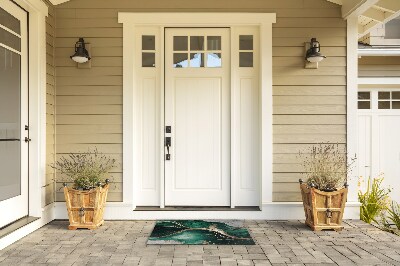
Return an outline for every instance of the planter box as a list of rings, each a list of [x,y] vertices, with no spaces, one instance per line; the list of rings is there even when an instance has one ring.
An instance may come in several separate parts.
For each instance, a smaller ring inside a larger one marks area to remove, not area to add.
[[[305,223],[314,231],[318,231],[326,229],[332,229],[340,232],[343,228],[342,223],[343,214],[346,201],[347,197],[348,189],[344,188],[337,191],[329,192],[321,191],[315,188],[310,188],[304,183],[300,183],[300,187],[302,195],[303,203],[305,214],[306,219]]]
[[[72,188],[64,187],[64,192],[65,198],[69,219],[70,224],[68,229],[73,230],[80,228],[92,229],[96,229],[104,223],[103,216],[104,210],[104,206],[106,201],[109,188],[109,184],[107,184],[102,187],[101,186],[87,191],[83,190],[77,190]]]

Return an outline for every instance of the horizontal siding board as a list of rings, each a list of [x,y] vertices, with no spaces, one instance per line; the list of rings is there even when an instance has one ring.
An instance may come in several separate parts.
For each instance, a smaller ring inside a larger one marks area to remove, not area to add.
[[[122,125],[122,116],[120,115],[57,115],[56,123],[58,128],[58,125],[82,125],[80,124],[87,125]]]
[[[78,95],[87,96],[107,96],[105,95],[114,96],[121,96],[122,94],[122,86],[115,86],[109,85],[111,86],[57,86],[57,95],[60,96],[80,96]]]
[[[122,96],[56,96],[57,106],[66,105],[97,105],[101,104],[108,105],[122,104]]]
[[[274,143],[319,143],[323,142],[338,143],[345,143],[346,141],[346,135],[344,134],[274,134],[273,139]]]
[[[273,124],[276,125],[346,125],[346,116],[344,115],[274,115],[273,118]]]
[[[277,105],[273,107],[273,113],[276,115],[290,114],[294,114],[298,115],[305,114],[319,115],[326,114],[346,114],[346,106],[344,105],[326,105],[328,104],[322,105],[324,104],[318,105],[314,105],[308,104],[310,105],[283,105],[281,106]]]
[[[346,87],[344,86],[273,86],[273,96],[336,96],[345,96],[346,94]]]
[[[63,134],[58,134],[57,137],[57,144],[94,144],[98,143],[105,144],[122,144],[122,134],[111,134],[107,133],[109,134],[78,134],[74,135],[70,134],[65,135]]]
[[[122,116],[122,105],[114,105],[108,104],[110,105],[73,105],[75,106],[69,105],[58,105],[57,108],[57,114],[64,115],[72,114],[83,115],[94,114],[98,115],[105,114],[109,115],[112,114],[121,114]]]
[[[86,124],[74,125],[63,125],[59,124],[58,126],[57,124],[57,134],[117,134],[122,133],[122,124],[120,125],[110,125],[104,124],[90,125]]]

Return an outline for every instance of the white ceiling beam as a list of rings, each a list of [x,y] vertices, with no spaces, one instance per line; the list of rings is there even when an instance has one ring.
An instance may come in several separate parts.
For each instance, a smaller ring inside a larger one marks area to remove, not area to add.
[[[394,13],[399,11],[400,9],[400,1],[398,0],[381,0],[376,3],[376,6],[382,9],[393,12]]]
[[[343,0],[326,0],[328,1],[339,5],[343,5]]]
[[[386,18],[386,12],[384,12],[380,10],[374,8],[370,8],[361,15],[365,17],[366,17],[375,21],[383,23]]]
[[[71,0],[48,0],[54,5],[56,5],[64,3],[69,1]]]
[[[370,8],[376,4],[379,0],[347,0],[343,2],[342,9],[342,16],[345,20],[346,19],[350,17],[357,17],[365,12]]]

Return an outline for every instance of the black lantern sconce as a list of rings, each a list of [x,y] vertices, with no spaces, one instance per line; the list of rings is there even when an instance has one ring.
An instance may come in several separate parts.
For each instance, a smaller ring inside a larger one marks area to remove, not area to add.
[[[316,38],[312,38],[310,42],[311,43],[305,43],[306,56],[305,57],[306,62],[305,63],[305,68],[316,69],[318,68],[318,63],[327,57],[320,53],[320,45]]]
[[[87,49],[86,48],[85,43],[83,38],[79,38],[78,42],[76,42],[75,47],[75,51],[74,55],[70,56],[70,57],[73,61],[79,63],[77,64],[82,64],[88,62],[91,58]],[[79,65],[78,66],[79,68]]]

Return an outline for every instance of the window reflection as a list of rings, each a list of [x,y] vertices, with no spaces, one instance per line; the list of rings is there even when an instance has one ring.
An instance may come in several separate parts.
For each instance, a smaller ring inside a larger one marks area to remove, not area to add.
[[[221,53],[208,53],[207,56],[207,67],[213,68],[220,67],[222,66],[222,62]]]
[[[204,54],[202,53],[191,53],[190,56],[190,66],[193,67],[204,67]]]
[[[188,54],[184,53],[174,53],[173,58],[173,67],[176,68],[184,68],[188,67]]]

